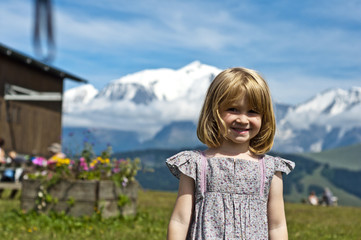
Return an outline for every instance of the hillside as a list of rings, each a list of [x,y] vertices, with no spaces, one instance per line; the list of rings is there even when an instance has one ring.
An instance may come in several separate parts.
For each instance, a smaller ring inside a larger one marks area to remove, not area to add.
[[[338,204],[346,206],[361,206],[361,192],[359,187],[361,183],[361,171],[351,171],[346,169],[334,168],[326,164],[323,164],[313,160],[313,159],[298,155],[288,154],[278,154],[283,158],[290,159],[296,163],[296,168],[292,173],[284,177],[284,193],[286,201],[295,202],[300,202],[306,199],[308,195],[311,191],[315,191],[317,196],[321,197],[325,187],[329,187],[333,194],[338,197]]]
[[[358,144],[345,147],[328,150],[322,152],[316,153],[307,153],[301,154],[304,156],[309,157],[316,161],[320,163],[329,164],[331,167],[342,168],[350,170],[361,170],[361,144]]]

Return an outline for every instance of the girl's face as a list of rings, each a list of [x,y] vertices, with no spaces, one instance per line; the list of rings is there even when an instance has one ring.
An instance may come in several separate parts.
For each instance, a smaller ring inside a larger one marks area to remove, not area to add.
[[[251,139],[257,135],[260,130],[262,122],[262,116],[257,112],[249,107],[248,101],[245,95],[238,100],[220,109],[220,115],[225,124],[226,129],[226,135],[223,144],[230,144],[234,145],[241,146],[248,149]]]

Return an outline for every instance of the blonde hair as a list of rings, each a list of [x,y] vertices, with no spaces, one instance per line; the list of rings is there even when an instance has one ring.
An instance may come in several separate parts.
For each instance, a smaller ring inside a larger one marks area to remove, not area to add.
[[[268,85],[264,79],[255,71],[247,68],[231,68],[223,71],[214,79],[208,89],[206,97],[200,115],[197,128],[197,135],[200,141],[212,148],[219,147],[224,139],[226,134],[225,129],[225,124],[221,118],[220,113],[220,109],[226,106],[230,105],[243,96],[247,97],[250,108],[260,113],[262,119],[260,131],[250,142],[250,151],[258,155],[264,154],[272,148],[276,127],[274,114],[270,92]]]

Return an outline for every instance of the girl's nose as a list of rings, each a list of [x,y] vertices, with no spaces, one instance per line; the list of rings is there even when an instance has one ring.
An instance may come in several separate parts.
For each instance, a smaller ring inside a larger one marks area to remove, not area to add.
[[[247,116],[243,114],[239,114],[236,119],[236,122],[241,123],[246,123],[247,121]]]

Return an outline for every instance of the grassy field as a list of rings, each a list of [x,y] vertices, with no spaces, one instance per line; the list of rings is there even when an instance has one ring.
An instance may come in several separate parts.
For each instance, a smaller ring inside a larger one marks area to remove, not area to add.
[[[130,240],[134,239],[139,240],[146,239],[150,240],[155,239],[165,239],[168,220],[173,207],[176,195],[175,193],[151,191],[139,191],[138,216],[131,218],[125,218],[101,219],[96,215],[92,217],[75,219],[61,214],[47,216],[43,215],[29,214],[23,214],[19,209],[19,200],[0,200],[0,239],[13,240],[34,240],[41,239],[46,240],[50,239],[57,240],[64,239],[68,240],[75,239],[122,239]],[[316,207],[307,205],[286,203],[286,212],[288,223],[289,235],[289,239],[316,239],[361,240],[361,208],[343,207]]]

